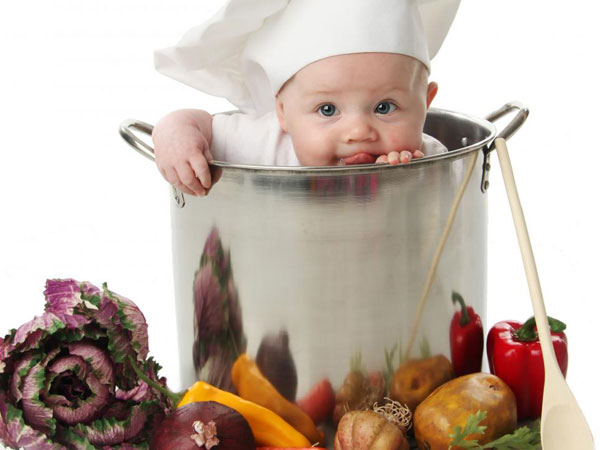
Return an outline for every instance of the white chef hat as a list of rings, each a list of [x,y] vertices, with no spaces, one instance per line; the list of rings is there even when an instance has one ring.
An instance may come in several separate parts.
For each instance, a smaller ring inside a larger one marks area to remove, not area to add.
[[[429,62],[438,51],[455,16],[460,0],[229,0],[221,10],[207,22],[188,31],[176,46],[155,51],[155,66],[158,71],[177,80],[209,94],[225,98],[243,111],[260,113],[273,110],[275,95],[284,83],[300,69],[313,62],[334,55],[368,52],[398,53],[413,57],[422,62],[429,69]]]

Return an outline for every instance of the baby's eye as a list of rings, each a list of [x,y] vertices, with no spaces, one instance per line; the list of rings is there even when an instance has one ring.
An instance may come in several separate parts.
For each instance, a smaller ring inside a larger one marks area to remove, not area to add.
[[[378,114],[388,114],[392,112],[397,109],[397,106],[392,103],[386,101],[380,103],[376,106],[375,111]]]
[[[330,117],[336,114],[337,112],[337,108],[332,104],[325,104],[320,106],[318,110],[320,114],[326,117]]]

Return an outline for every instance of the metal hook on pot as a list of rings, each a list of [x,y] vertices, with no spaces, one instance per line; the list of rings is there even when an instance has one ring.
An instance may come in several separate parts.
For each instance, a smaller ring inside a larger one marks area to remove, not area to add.
[[[529,109],[520,102],[509,102],[497,110],[487,115],[485,119],[491,122],[494,122],[503,117],[512,111],[516,110],[517,112],[514,118],[509,122],[507,126],[496,135],[496,138],[501,138],[508,140],[523,125],[529,114]],[[495,140],[493,140],[487,149],[482,150],[484,154],[483,165],[483,171],[481,185],[481,191],[485,193],[489,186],[490,158],[490,153],[495,149]]]

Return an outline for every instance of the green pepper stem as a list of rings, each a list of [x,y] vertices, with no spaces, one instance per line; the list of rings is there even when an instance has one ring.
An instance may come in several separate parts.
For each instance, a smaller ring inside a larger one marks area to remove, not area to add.
[[[535,316],[532,316],[518,329],[513,332],[513,336],[516,340],[520,341],[529,342],[538,340],[538,334],[536,328]],[[548,316],[548,321],[551,332],[556,333],[564,331],[566,328],[566,324],[558,320]]]
[[[184,393],[175,393],[171,391],[171,390],[148,377],[139,367],[133,358],[129,354],[128,359],[130,364],[132,368],[138,377],[152,388],[158,391],[162,394],[166,396],[173,406],[176,407],[179,403],[183,397]]]
[[[458,292],[452,291],[452,300],[453,304],[459,303],[461,308],[461,315],[459,324],[462,328],[471,322],[464,299]]]

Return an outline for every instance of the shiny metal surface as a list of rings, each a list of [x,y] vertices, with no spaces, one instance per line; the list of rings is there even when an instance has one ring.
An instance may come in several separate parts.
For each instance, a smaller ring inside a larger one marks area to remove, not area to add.
[[[315,173],[311,172],[232,169],[224,171],[221,179],[206,198],[186,197],[185,208],[172,207],[173,264],[183,386],[190,385],[196,378],[192,356],[194,304],[192,287],[206,239],[213,226],[218,231],[223,247],[230,253],[232,274],[238,293],[249,354],[254,356],[264,335],[284,329],[289,333],[289,343],[298,374],[298,395],[305,393],[313,383],[327,375],[334,386],[339,385],[350,369],[350,359],[359,351],[367,369],[384,369],[384,351],[407,339],[428,268],[465,167],[464,154],[427,164]],[[486,292],[487,202],[479,187],[479,177],[473,177],[465,195],[440,264],[416,342],[427,340],[432,351],[449,355],[448,328],[453,310],[450,297],[452,289],[458,291],[484,318]]]
[[[186,196],[183,208],[171,202],[173,264],[182,386],[189,386],[198,378],[227,378],[232,353],[245,350],[252,358],[273,335],[286,336],[287,357],[297,375],[297,398],[325,376],[338,388],[358,355],[367,371],[385,370],[385,353],[406,346],[425,279],[456,193],[464,178],[469,154],[479,153],[475,172],[469,181],[443,254],[418,328],[417,341],[423,352],[441,353],[449,357],[449,325],[454,311],[450,294],[456,290],[486,320],[487,197],[480,188],[484,158],[497,131],[490,122],[449,111],[431,109],[424,130],[442,141],[451,151],[400,166],[370,165],[343,167],[253,167],[217,162],[213,166],[223,173],[206,198]],[[228,361],[215,362],[215,355]],[[209,309],[216,299],[217,309]]]
[[[154,149],[134,134],[134,131],[140,131],[150,136],[154,126],[141,121],[133,119],[127,119],[120,124],[119,133],[126,142],[143,156],[153,161],[154,161]]]
[[[519,102],[511,102],[502,106],[502,107],[486,116],[486,120],[493,122],[506,115],[511,112],[516,111],[516,115],[502,131],[498,133],[497,138],[501,138],[508,140],[521,126],[529,115],[529,109]],[[494,143],[491,144],[490,149],[491,151],[494,147]]]

